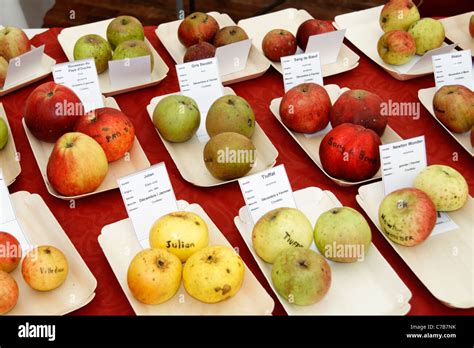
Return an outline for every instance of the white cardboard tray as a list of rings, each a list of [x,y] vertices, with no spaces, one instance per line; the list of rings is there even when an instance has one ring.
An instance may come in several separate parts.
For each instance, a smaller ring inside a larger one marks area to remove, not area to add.
[[[272,265],[265,262],[258,257],[252,245],[252,236],[253,224],[246,205],[239,210],[239,216],[234,218],[234,222],[263,273],[285,309],[289,315],[404,315],[408,313],[411,307],[409,301],[412,295],[410,291],[372,243],[363,262],[347,263],[340,263],[329,261],[332,272],[332,284],[326,296],[318,303],[308,306],[299,306],[289,303],[276,292],[271,281],[271,273]],[[343,206],[330,191],[323,191],[315,186],[293,192],[297,207],[308,217],[313,226],[321,214],[332,208]],[[310,248],[319,253],[313,242]]]
[[[2,103],[0,103],[0,118],[4,119],[8,128],[9,136],[8,142],[3,150],[0,150],[0,167],[2,170],[6,185],[8,186],[12,184],[21,172],[21,168],[20,163],[17,159],[17,152],[12,132]]]
[[[474,11],[473,11],[462,14],[442,19],[441,20],[444,26],[445,30],[446,37],[451,41],[456,44],[464,50],[470,49],[473,57],[474,55],[474,38],[472,38],[469,32],[469,21],[471,16],[474,15]]]

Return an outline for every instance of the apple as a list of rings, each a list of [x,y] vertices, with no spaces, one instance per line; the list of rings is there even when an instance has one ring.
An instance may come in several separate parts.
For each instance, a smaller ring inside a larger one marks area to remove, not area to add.
[[[26,283],[33,289],[39,291],[50,291],[56,289],[64,283],[68,274],[68,262],[66,256],[58,249],[52,246],[43,245],[31,250],[25,257],[22,263],[22,275]]]
[[[436,92],[433,98],[433,109],[436,117],[442,124],[452,132],[457,133],[463,133],[469,131],[474,125],[474,92],[462,85],[445,85]]]
[[[165,215],[159,218],[154,224],[151,229],[149,239],[151,248],[162,248],[167,250],[177,256],[184,263],[194,253],[202,249],[208,245],[208,229],[207,225],[203,219],[195,213],[183,211],[177,211]]]
[[[146,249],[141,251],[134,257],[129,266],[127,274],[127,280],[128,286],[133,296],[139,301],[145,304],[156,305],[167,301],[173,297],[180,287],[182,272],[182,264],[178,257],[164,249],[155,248],[157,249]]]
[[[282,121],[287,127],[293,131],[301,133],[313,133],[323,129],[329,124],[329,114],[331,107],[331,100],[326,90],[322,87],[314,83],[303,83],[292,88],[286,92],[281,101],[279,109],[279,113]]]
[[[9,64],[1,55],[0,58],[0,89],[3,88],[6,78],[8,70]]]
[[[310,36],[316,35],[320,34],[334,31],[334,28],[329,22],[317,19],[308,19],[301,24],[298,28],[296,36],[298,46],[304,51],[306,50],[307,44]]]
[[[263,260],[268,263],[273,263],[281,251],[290,248],[309,248],[313,239],[313,228],[309,220],[300,210],[293,208],[277,208],[267,213],[260,218],[255,225],[252,232],[252,243],[256,253]]]
[[[60,194],[66,196],[76,196],[92,192],[100,186],[107,174],[108,170],[108,163],[106,155],[101,146],[92,138],[85,134],[77,132],[71,132],[63,135],[55,144],[47,164],[47,175],[50,185]]]
[[[73,130],[75,123],[79,116],[84,116],[84,108],[82,103],[78,96],[70,89],[63,85],[59,85],[53,82],[46,82],[33,90],[26,100],[24,114],[25,123],[32,134],[38,139],[42,141],[53,143],[62,135]]]
[[[198,251],[189,257],[183,269],[183,283],[185,288],[189,295],[198,300],[205,303],[216,303],[224,301],[236,295],[240,289],[244,280],[245,270],[245,266],[240,256],[231,247],[217,245],[207,247]]]
[[[348,262],[362,261],[371,245],[371,230],[365,218],[357,211],[349,207],[336,207],[321,214],[316,223],[314,230],[314,237],[315,243],[318,249],[323,256],[332,261],[350,263]]]
[[[425,240],[431,233],[436,223],[437,215],[435,205],[427,194],[420,190],[415,188],[403,188],[392,192],[385,197],[379,207],[378,215],[380,224],[383,232],[387,237],[395,243],[405,246],[414,246],[419,244]]]
[[[115,49],[113,53],[112,60],[121,60],[129,58],[133,58],[145,56],[150,56],[150,65],[151,71],[153,71],[154,63],[153,55],[151,50],[147,43],[143,41],[139,40],[126,40],[128,41],[121,42]]]
[[[445,31],[442,22],[431,18],[424,18],[417,21],[411,25],[408,31],[413,37],[415,41],[417,55],[422,55],[428,51],[437,48],[441,46],[444,41],[445,37]]]
[[[469,31],[472,38],[474,38],[474,15],[471,15],[469,23]]]
[[[93,58],[95,63],[98,75],[104,72],[108,69],[108,63],[112,58],[112,49],[109,43],[102,37],[98,35],[94,34],[89,34],[83,36],[76,41],[73,52],[74,60],[80,60],[89,58]]]
[[[314,304],[322,300],[329,290],[331,283],[331,269],[328,263],[321,255],[309,249],[299,248],[290,248],[284,250],[278,254],[272,267],[272,282],[277,292],[289,302],[289,303],[302,306]]]
[[[255,116],[251,107],[245,99],[236,95],[226,95],[214,101],[209,110],[206,117],[206,129],[210,137],[212,137],[220,133],[227,132],[235,132],[243,135],[251,139],[255,130]]]
[[[7,125],[4,119],[2,118],[0,118],[0,150],[3,150],[8,142],[9,138],[9,134]]]
[[[420,19],[420,15],[417,6],[410,0],[389,0],[384,6],[380,14],[379,23],[383,31],[386,32],[393,30],[402,30],[407,31],[411,24],[415,22]]]
[[[272,61],[276,62],[280,62],[281,57],[289,56],[295,54],[297,47],[296,39],[292,33],[286,30],[282,29],[274,29],[267,33],[263,39],[262,44],[262,49],[265,56]]]
[[[367,91],[359,89],[347,91],[340,95],[332,107],[329,116],[332,128],[334,128],[343,123],[351,123],[360,125],[373,130],[380,136],[383,134],[387,124],[387,118],[381,115],[381,109],[383,101],[377,94]]]
[[[145,36],[144,33],[144,29],[140,21],[136,18],[132,16],[123,15],[125,16],[119,16],[112,20],[108,25],[106,33],[107,39],[113,50],[123,42],[130,40],[137,40],[144,41]]]
[[[30,41],[26,35],[21,29],[13,27],[7,27],[0,30],[0,56],[4,58],[7,62],[11,59],[19,56],[27,52],[31,49]]]
[[[372,178],[376,174],[380,167],[379,146],[382,144],[378,135],[373,131],[362,126],[346,123],[334,127],[329,133],[327,133],[321,142],[319,150],[320,159],[324,170],[331,176],[335,178],[353,182],[360,181]]]
[[[216,48],[211,44],[204,41],[202,41],[189,47],[188,47],[183,58],[183,62],[185,63],[193,61],[205,59],[214,57],[216,52]]]
[[[19,295],[19,289],[17,284],[14,278],[8,273],[0,270],[0,315],[6,314],[13,309],[16,305],[18,301]]]
[[[466,180],[458,171],[451,167],[443,165],[431,165],[422,170],[416,177],[413,184],[414,187],[421,190],[427,194],[433,202],[437,211],[452,211],[460,209],[464,206],[468,199],[469,195],[469,189]]]
[[[17,239],[12,235],[6,232],[0,232],[0,271],[3,271],[9,273],[15,270],[19,264],[21,260],[22,256],[22,250],[20,245]]]
[[[192,98],[180,95],[173,95],[162,98],[156,106],[153,115],[153,122],[162,137],[169,142],[186,142],[194,136],[200,124],[201,119],[200,112],[196,103]]]
[[[213,42],[215,47],[219,47],[234,43],[241,41],[247,40],[249,39],[247,34],[241,27],[234,25],[230,26],[227,26],[220,29],[216,34]]]
[[[185,47],[189,47],[202,41],[208,42],[212,43],[216,34],[219,30],[219,25],[215,19],[210,15],[200,12],[194,12],[186,17],[180,24],[178,28],[178,39]]]
[[[121,159],[132,148],[135,138],[135,129],[130,119],[122,111],[108,107],[104,107],[92,111],[84,116],[79,118],[74,127],[74,131],[86,134],[98,142],[104,151],[108,162],[112,162]]]
[[[377,47],[378,54],[385,63],[393,65],[402,65],[410,61],[415,54],[417,49],[414,38],[410,33],[402,30],[393,30],[385,33],[381,36],[378,42]]]

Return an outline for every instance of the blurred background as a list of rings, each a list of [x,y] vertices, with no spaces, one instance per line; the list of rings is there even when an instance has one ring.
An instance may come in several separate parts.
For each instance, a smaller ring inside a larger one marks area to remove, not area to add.
[[[241,19],[292,7],[307,10],[314,18],[331,20],[337,15],[364,9],[384,4],[387,0],[230,0],[226,1],[218,0],[179,0],[175,1],[165,0],[0,0],[0,25],[6,26],[10,25],[23,28],[58,27],[65,27],[78,25],[115,17],[122,14],[128,14],[136,17],[145,25],[156,25],[177,19],[177,5],[188,14],[196,10],[204,12],[215,11],[229,14],[236,23]],[[474,0],[414,0],[415,4],[421,3],[419,9],[422,17],[445,16],[450,16],[466,12],[474,9]]]

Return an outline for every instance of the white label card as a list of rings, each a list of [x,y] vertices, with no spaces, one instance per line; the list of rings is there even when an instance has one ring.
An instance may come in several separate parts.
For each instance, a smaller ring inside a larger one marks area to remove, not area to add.
[[[245,69],[250,50],[252,43],[253,42],[249,39],[216,48],[216,56],[218,61],[218,65],[221,76],[237,72]]]
[[[382,172],[382,177],[385,195],[402,188],[408,187],[412,187],[415,178],[427,165],[425,141],[424,136],[413,138],[379,146]],[[455,222],[445,212],[437,212],[438,216],[436,224],[431,235],[434,235],[452,230],[458,228]]]
[[[197,136],[200,142],[206,142],[209,138],[205,126],[207,113],[210,107],[215,100],[223,96],[223,86],[220,78],[217,58],[212,58],[176,65],[177,74],[181,92],[184,95],[193,98],[196,102],[200,111],[201,117],[201,123],[197,132]]]
[[[282,207],[289,207],[296,208],[296,204],[293,196],[293,192],[285,169],[283,165],[279,165],[275,167],[250,176],[239,179],[239,185],[252,220],[254,224],[259,220],[261,216],[274,209]]]
[[[436,89],[443,87],[441,86],[458,84],[462,85],[474,91],[474,84],[472,72],[472,63],[471,50],[465,50],[463,51],[457,51],[446,54],[432,56],[432,60],[435,80]]]
[[[283,73],[284,88],[286,92],[293,87],[302,83],[307,83],[311,82],[323,86],[323,79],[321,69],[321,64],[318,51],[313,53],[307,53],[289,56],[281,58]]]
[[[414,72],[418,70],[426,70],[430,67],[431,61],[431,57],[435,55],[447,53],[455,50],[456,44],[450,44],[452,45],[447,45],[431,50],[427,52],[422,56],[415,55],[410,61],[403,65],[393,67],[400,73],[409,73]]]
[[[10,195],[8,189],[4,180],[2,172],[0,168],[0,231],[6,232],[12,235],[17,239],[20,244],[24,256],[30,249],[30,244],[27,239],[22,230],[15,216],[14,210],[10,199]]]
[[[157,219],[164,215],[178,210],[176,199],[165,164],[161,163],[147,169],[119,179],[118,183],[123,200],[128,214],[132,222],[138,240],[143,248],[149,248],[149,233],[151,228]]]
[[[321,63],[323,65],[330,64],[336,62],[341,48],[346,31],[346,29],[339,30],[310,36],[307,44],[305,53],[319,52]]]
[[[151,61],[150,56],[141,56],[143,57],[130,58],[119,60],[113,60],[108,62],[109,68],[109,77],[112,88],[128,88],[149,83],[151,80]]]
[[[40,69],[42,62],[44,50],[44,45],[37,48],[32,47],[31,50],[15,58],[10,59],[6,77],[3,89],[7,89],[15,85],[28,80],[35,76]]]
[[[104,107],[103,98],[100,89],[96,67],[93,59],[86,59],[72,62],[69,62],[58,64],[52,67],[54,81],[58,84],[71,88],[77,95],[81,101],[84,107],[84,111],[87,112]]]

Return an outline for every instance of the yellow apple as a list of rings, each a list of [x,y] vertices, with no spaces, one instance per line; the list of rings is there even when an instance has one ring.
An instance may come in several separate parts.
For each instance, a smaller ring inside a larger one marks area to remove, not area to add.
[[[240,289],[243,282],[245,271],[244,263],[240,257],[232,248],[224,246],[209,246],[193,254],[186,263],[183,270],[183,281],[186,291],[194,298],[205,303],[217,303],[228,299],[236,295]]]
[[[27,254],[22,264],[22,274],[25,281],[32,289],[39,291],[50,291],[55,289],[62,285],[66,279],[68,274],[68,262],[64,254],[58,249],[52,246],[41,246],[34,249]]]
[[[4,314],[8,312],[14,308],[18,300],[19,294],[19,289],[17,284],[14,278],[8,273],[0,270],[0,315]]]
[[[138,253],[130,263],[127,275],[127,280],[128,286],[134,297],[139,301],[146,304],[159,304],[167,301],[175,295],[180,286],[182,271],[182,264],[178,257],[164,249],[146,249]]]
[[[178,211],[163,216],[155,222],[151,229],[149,238],[151,248],[164,248],[178,257],[184,263],[192,254],[208,245],[208,227],[204,220],[195,213],[183,211]]]

